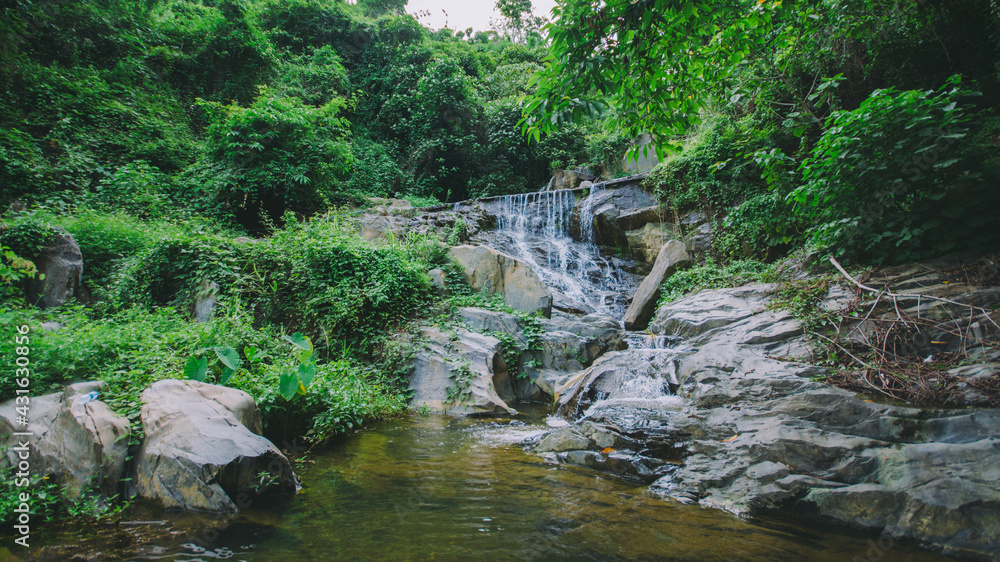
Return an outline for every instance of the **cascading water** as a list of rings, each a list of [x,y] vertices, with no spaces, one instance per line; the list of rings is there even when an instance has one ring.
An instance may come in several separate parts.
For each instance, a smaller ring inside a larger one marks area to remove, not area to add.
[[[576,213],[576,197],[573,190],[559,190],[511,195],[500,198],[495,209],[498,225],[495,244],[503,251],[528,263],[548,287],[553,290],[557,303],[567,306],[582,305],[578,309],[602,312],[618,319],[622,317],[637,281],[620,269],[613,261],[603,257],[594,242],[592,199],[601,188],[593,188]],[[583,240],[577,241],[572,238],[570,226],[575,215],[579,222]]]

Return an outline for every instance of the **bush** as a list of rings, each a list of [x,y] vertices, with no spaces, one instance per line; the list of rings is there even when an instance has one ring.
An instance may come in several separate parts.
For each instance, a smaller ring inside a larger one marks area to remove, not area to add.
[[[995,229],[982,228],[995,213],[997,198],[995,191],[975,180],[982,168],[970,158],[965,111],[959,102],[971,93],[960,89],[957,76],[936,91],[901,91],[890,88],[876,91],[855,110],[834,112],[826,122],[826,130],[800,169],[805,183],[791,193],[797,214],[813,225],[808,232],[810,242],[837,255],[879,262],[897,262],[934,256],[948,251],[988,247],[996,242]]]
[[[410,316],[430,297],[430,282],[425,272],[431,265],[412,249],[413,244],[397,244],[385,247],[374,247],[362,241],[349,225],[343,225],[337,215],[314,219],[303,225],[292,225],[268,239],[245,247],[242,258],[248,265],[242,293],[261,320],[289,326],[302,326],[303,332],[315,336],[320,348],[333,344],[364,347],[384,336],[388,327]]]
[[[336,179],[346,173],[353,161],[346,138],[349,125],[347,121],[337,116],[344,105],[343,99],[335,99],[320,107],[307,106],[299,99],[273,95],[265,91],[248,107],[202,102],[212,117],[207,131],[211,162],[219,164],[224,172],[224,179],[217,197],[221,206],[234,214],[239,222],[246,226],[258,226],[263,218],[278,222],[287,210],[303,214],[311,214],[323,207],[328,192],[336,189]]]
[[[674,273],[661,284],[661,295],[658,307],[667,304],[689,293],[694,293],[707,289],[734,287],[748,283],[772,281],[775,274],[773,267],[760,261],[752,260],[744,260],[734,261],[725,266],[718,266],[713,260],[709,259],[704,264]]]

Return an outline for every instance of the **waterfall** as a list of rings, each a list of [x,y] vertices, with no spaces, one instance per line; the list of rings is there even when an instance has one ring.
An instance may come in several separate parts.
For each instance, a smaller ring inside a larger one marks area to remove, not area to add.
[[[553,290],[557,303],[578,303],[583,310],[591,309],[621,318],[635,284],[613,261],[602,256],[594,241],[593,222],[593,198],[602,188],[594,187],[582,203],[577,214],[574,190],[551,190],[500,197],[496,205],[495,214],[498,221],[497,244],[501,250],[528,263],[548,287]],[[573,240],[570,227],[574,216],[580,223],[582,240]]]

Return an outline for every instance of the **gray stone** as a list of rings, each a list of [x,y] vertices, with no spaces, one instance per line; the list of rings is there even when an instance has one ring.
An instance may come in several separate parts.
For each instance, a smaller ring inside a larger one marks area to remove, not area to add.
[[[447,286],[446,275],[443,270],[435,268],[428,271],[428,276],[430,277],[432,286],[434,287],[436,292],[439,296],[443,296],[447,294]]]
[[[26,427],[18,422],[17,404],[14,399],[0,406],[0,435],[5,436],[2,443],[6,448],[6,454],[0,461],[5,471],[18,465],[22,451],[17,449],[24,441],[29,444],[27,451],[31,475],[49,475],[72,497],[78,497],[82,493],[95,490],[107,497],[118,494],[127,454],[129,429],[128,420],[114,413],[104,402],[91,398],[87,393],[100,392],[102,383],[74,383],[60,393],[31,397],[29,415],[30,422]],[[13,435],[17,432],[34,434],[28,437]]]
[[[169,379],[156,382],[143,392],[141,414],[146,439],[136,459],[135,488],[140,497],[159,502],[167,509],[195,510],[233,514],[238,513],[238,506],[260,497],[290,497],[298,491],[298,481],[287,458],[268,440],[260,435],[262,429],[259,411],[250,395],[237,389],[191,381]]]
[[[40,275],[26,285],[25,298],[31,303],[41,308],[55,307],[64,303],[79,292],[83,268],[83,257],[79,246],[69,233],[62,231],[54,237],[33,261]]]
[[[525,339],[518,322],[517,317],[511,314],[474,307],[466,307],[458,310],[459,318],[473,330],[481,333],[490,334],[494,332],[501,332],[518,339],[524,344]]]
[[[657,478],[651,490],[679,501],[746,515],[772,510],[855,526],[896,538],[905,537],[951,554],[976,558],[996,558],[1000,553],[1000,438],[1000,410],[926,410],[875,403],[812,379],[827,373],[825,368],[774,357],[806,357],[810,350],[797,321],[784,311],[766,309],[772,285],[756,285],[700,292],[659,309],[653,332],[685,335],[692,350],[632,350],[607,353],[586,370],[546,381],[555,388],[560,416],[581,421],[560,431],[586,436],[593,450],[613,440],[588,433],[595,421],[604,428],[600,434],[622,436],[610,447],[617,452],[607,456],[581,449],[559,452],[555,460],[639,479]],[[953,377],[993,376],[994,365],[956,367]],[[671,381],[677,381],[676,396],[663,388],[661,399],[640,400]],[[628,389],[647,389],[637,395]]]
[[[660,287],[664,279],[670,276],[679,268],[690,263],[690,257],[683,243],[671,239],[659,251],[652,271],[646,277],[638,288],[631,304],[626,312],[623,320],[626,330],[641,330],[646,328],[655,311],[657,302],[660,296]]]
[[[659,162],[651,135],[645,133],[638,136],[633,143],[636,145],[635,152],[630,156],[625,154],[622,159],[622,166],[625,171],[631,173],[639,173],[648,172],[654,168]]]
[[[540,311],[546,316],[551,315],[552,295],[528,264],[485,246],[471,246],[465,245],[452,248],[449,253],[463,269],[465,278],[475,292],[484,291],[489,294],[502,294],[506,303],[513,308],[529,313]]]
[[[561,428],[547,434],[535,447],[535,452],[559,452],[577,450],[586,450],[592,448],[592,443],[590,439],[578,431],[574,428]]]
[[[618,217],[618,225],[620,229],[627,231],[639,229],[650,223],[659,223],[663,222],[663,211],[660,206],[655,205],[638,209],[629,209],[621,212]]]
[[[650,263],[654,261],[660,248],[668,241],[673,238],[673,226],[669,223],[651,222],[636,230],[629,230],[625,234],[629,247],[636,258]]]
[[[507,405],[514,399],[512,384],[508,370],[501,352],[500,341],[493,337],[461,329],[448,333],[436,328],[427,327],[421,330],[422,343],[410,363],[410,388],[413,394],[410,400],[411,406],[418,408],[424,407],[434,412],[452,415],[513,415],[517,412]]]
[[[205,279],[199,286],[193,308],[194,317],[197,322],[206,322],[210,320],[215,308],[218,292],[219,294],[219,285],[213,281]]]

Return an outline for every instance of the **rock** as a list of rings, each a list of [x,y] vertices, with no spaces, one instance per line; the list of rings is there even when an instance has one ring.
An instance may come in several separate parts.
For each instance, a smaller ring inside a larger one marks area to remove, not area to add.
[[[645,329],[653,315],[660,296],[660,286],[665,278],[672,274],[680,267],[686,265],[690,262],[690,258],[683,243],[671,239],[659,251],[653,269],[642,282],[637,290],[632,302],[623,319],[626,330],[640,330]]]
[[[547,434],[535,447],[536,452],[559,452],[575,450],[585,450],[590,449],[592,445],[592,441],[574,428],[561,428]]]
[[[568,377],[555,389],[554,398],[558,408],[558,414],[569,419],[578,417],[600,400],[618,400],[623,402],[631,400],[633,404],[641,405],[648,401],[655,401],[663,397],[670,396],[678,385],[676,361],[673,353],[662,350],[642,349],[610,352],[600,357],[591,366]]]
[[[595,312],[593,308],[586,304],[570,298],[563,293],[555,289],[550,288],[553,298],[553,309],[573,314],[589,314]]]
[[[518,339],[522,343],[527,343],[518,323],[517,317],[511,314],[474,307],[465,307],[458,310],[459,316],[472,330],[490,335],[495,332],[500,332]]]
[[[704,261],[704,258],[712,247],[713,241],[713,229],[711,223],[706,223],[699,226],[694,232],[687,236],[687,245],[692,254],[698,256],[699,262]]]
[[[93,489],[108,497],[118,494],[128,448],[129,423],[127,419],[114,413],[104,402],[92,398],[88,393],[101,391],[102,382],[70,384],[63,392],[31,398],[28,427],[18,424],[19,413],[14,399],[0,406],[0,435],[6,436],[2,442],[7,448],[2,461],[4,469],[16,467],[21,460],[17,447],[24,442],[28,443],[28,461],[32,475],[50,475],[72,498]],[[15,436],[15,432],[33,433],[31,437]]]
[[[561,416],[582,420],[559,431],[588,438],[588,448],[559,451],[551,459],[646,481],[656,478],[651,490],[676,500],[746,515],[769,511],[856,526],[897,540],[905,537],[950,554],[975,558],[996,558],[1000,553],[1000,490],[996,486],[1000,473],[1000,410],[930,410],[879,404],[815,380],[829,371],[811,364],[777,360],[775,356],[806,356],[810,350],[798,322],[784,311],[766,309],[772,285],[758,284],[735,288],[706,291],[680,299],[659,309],[652,331],[663,334],[684,334],[692,348],[680,350],[631,350],[607,353],[584,371],[545,381],[555,387]],[[596,453],[598,433],[588,433],[589,423],[604,427],[603,432],[618,437],[609,456]],[[995,365],[956,367],[953,377],[993,376]],[[675,395],[663,387],[676,380]],[[659,393],[659,399],[639,399]]]
[[[657,205],[637,209],[627,209],[622,211],[617,218],[619,228],[626,231],[639,229],[650,223],[661,223],[663,210]]]
[[[588,180],[585,180],[580,183],[579,188],[584,189],[588,189],[588,190],[593,188],[594,184],[593,182]]]
[[[69,233],[63,231],[56,235],[33,261],[40,276],[44,275],[43,279],[36,278],[30,281],[26,287],[25,298],[40,308],[56,307],[64,303],[79,292],[83,268],[83,258],[79,246]]]
[[[438,296],[445,296],[447,293],[447,286],[446,275],[443,270],[435,268],[428,271],[428,275],[431,280],[431,284],[435,289]]]
[[[296,493],[299,485],[288,459],[268,440],[262,436],[260,413],[250,395],[237,389],[197,382],[168,379],[154,383],[142,393],[142,421],[146,439],[137,457],[134,483],[139,496],[162,503],[166,509],[196,510],[234,514],[258,497],[288,498]]]
[[[553,296],[528,264],[485,246],[466,246],[452,247],[450,254],[464,270],[464,276],[475,292],[484,291],[489,294],[502,294],[506,303],[513,308],[529,313],[540,311],[546,317],[551,315]]]
[[[426,327],[420,332],[424,341],[410,363],[410,388],[413,394],[409,403],[415,408],[425,407],[434,412],[455,415],[515,415],[515,411],[506,404],[514,399],[511,380],[501,352],[500,341],[493,337],[461,329],[446,333],[436,328]]]
[[[202,281],[199,286],[193,308],[194,317],[197,322],[206,322],[210,320],[215,308],[219,287],[217,283],[206,279]]]
[[[666,242],[673,238],[673,226],[668,223],[651,222],[636,230],[630,230],[625,233],[626,239],[633,254],[639,259],[650,263],[654,261],[658,252]]]
[[[657,202],[651,195],[636,185],[628,185],[617,189],[601,191],[593,194],[590,199],[590,204],[592,209],[595,241],[602,246],[617,247],[625,247],[627,243],[623,228],[619,223],[619,217],[623,215],[630,216],[643,210],[648,210],[656,207]],[[646,215],[635,215],[635,219],[629,223],[634,224],[640,222],[639,218]]]

